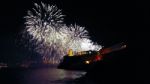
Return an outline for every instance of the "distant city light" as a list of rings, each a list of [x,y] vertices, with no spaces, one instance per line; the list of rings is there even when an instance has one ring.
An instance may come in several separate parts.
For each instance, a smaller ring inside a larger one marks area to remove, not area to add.
[[[89,64],[91,62],[89,61],[85,61],[86,64]]]

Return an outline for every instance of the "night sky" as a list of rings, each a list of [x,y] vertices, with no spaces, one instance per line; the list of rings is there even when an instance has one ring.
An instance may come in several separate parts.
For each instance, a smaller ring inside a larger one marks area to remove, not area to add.
[[[148,47],[149,33],[148,28],[150,28],[150,7],[148,3],[149,2],[139,1],[131,2],[123,1],[117,2],[113,1],[109,1],[89,0],[90,1],[84,0],[42,0],[43,2],[55,4],[59,7],[66,16],[65,18],[65,22],[69,25],[69,24],[73,24],[75,23],[82,26],[85,26],[86,28],[89,32],[92,40],[104,46],[109,46],[120,42],[124,42],[127,43],[128,48],[127,49],[128,59],[131,59],[130,62],[133,65],[135,72],[139,73],[139,72],[147,70],[149,61],[149,57],[147,54],[149,48]],[[39,2],[41,1],[33,0],[3,0],[5,1],[0,1],[0,50],[2,54],[0,56],[0,61],[9,60],[13,59],[17,52],[15,42],[14,42],[19,33],[23,28],[24,19],[22,18],[26,15],[27,11],[33,7],[33,2]]]

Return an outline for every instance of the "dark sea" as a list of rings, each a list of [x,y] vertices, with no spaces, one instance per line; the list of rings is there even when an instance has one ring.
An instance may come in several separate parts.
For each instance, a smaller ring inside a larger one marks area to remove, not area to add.
[[[48,68],[44,68],[28,69],[19,69],[15,68],[7,69],[0,69],[0,84],[81,84],[83,83],[76,82],[75,78],[76,79],[79,78],[86,74],[86,72],[80,71],[69,71],[61,69],[57,69],[56,67],[50,67]]]

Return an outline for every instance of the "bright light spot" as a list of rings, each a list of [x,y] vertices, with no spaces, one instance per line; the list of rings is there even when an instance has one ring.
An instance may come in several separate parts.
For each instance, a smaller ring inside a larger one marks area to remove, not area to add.
[[[91,62],[89,61],[85,61],[86,64],[89,64]]]

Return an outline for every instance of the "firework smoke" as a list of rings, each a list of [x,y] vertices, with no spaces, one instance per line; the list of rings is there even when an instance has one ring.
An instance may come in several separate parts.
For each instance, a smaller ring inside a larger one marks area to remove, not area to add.
[[[41,54],[42,57],[44,62],[58,62],[62,57],[62,56],[66,55],[68,50],[71,49],[76,52],[80,51],[95,50],[100,50],[101,48],[101,46],[94,43],[89,39],[89,35],[87,29],[86,31],[84,27],[81,27],[75,24],[76,25],[72,25],[68,26],[63,22],[64,16],[61,11],[60,9],[59,9],[55,6],[51,6],[47,4],[42,3],[39,5],[35,3],[35,8],[34,8],[30,11],[28,11],[27,16],[25,16],[26,21],[25,24],[26,25],[24,30],[23,33],[23,38],[28,39],[28,43],[25,45],[28,45],[30,49],[32,49],[40,54]]]

